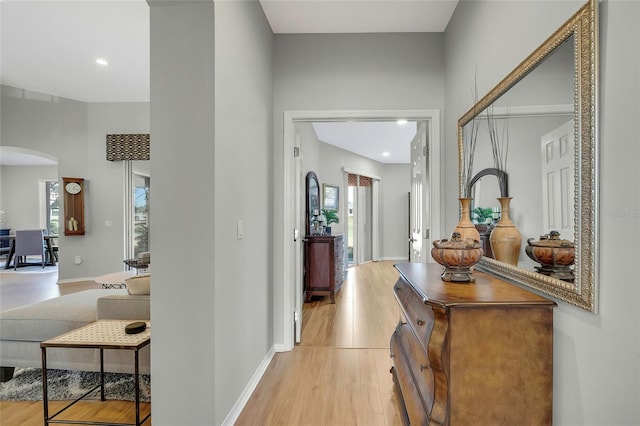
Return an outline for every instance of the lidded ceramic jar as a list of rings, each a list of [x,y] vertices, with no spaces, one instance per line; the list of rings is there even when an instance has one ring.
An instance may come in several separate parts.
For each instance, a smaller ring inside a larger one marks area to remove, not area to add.
[[[454,232],[450,240],[445,239],[433,241],[433,246],[431,253],[434,260],[445,267],[441,277],[443,281],[452,282],[473,282],[476,280],[470,268],[479,261],[483,255],[483,251],[479,240],[462,239],[460,233]]]
[[[526,254],[534,261],[542,265],[539,267],[535,267],[536,272],[566,281],[574,281],[574,274],[571,268],[575,261],[575,246],[573,242],[567,240],[561,239],[558,231],[552,231],[548,234],[542,235],[537,242],[532,238],[528,239],[528,244],[525,248]]]

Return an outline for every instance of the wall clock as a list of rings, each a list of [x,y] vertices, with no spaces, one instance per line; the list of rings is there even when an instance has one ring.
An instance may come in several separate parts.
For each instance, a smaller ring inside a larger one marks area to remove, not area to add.
[[[64,220],[64,235],[68,236],[75,235],[84,235],[85,231],[84,208],[84,179],[78,178],[62,177],[63,182]]]

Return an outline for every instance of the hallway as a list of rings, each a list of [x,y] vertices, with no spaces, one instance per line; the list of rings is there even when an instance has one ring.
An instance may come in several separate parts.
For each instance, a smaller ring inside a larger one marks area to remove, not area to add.
[[[290,352],[277,353],[235,425],[381,425],[401,425],[390,372],[389,340],[398,320],[398,309],[392,290],[398,276],[390,261],[368,263],[348,269],[347,278],[336,297],[336,303],[331,305],[328,298],[316,298],[303,306],[303,325],[301,343]]]

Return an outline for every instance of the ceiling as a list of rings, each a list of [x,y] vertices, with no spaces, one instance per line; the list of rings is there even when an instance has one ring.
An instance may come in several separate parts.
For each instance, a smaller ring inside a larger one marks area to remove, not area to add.
[[[149,7],[146,0],[80,0],[64,1],[0,0],[0,68],[2,84],[86,102],[149,102]],[[352,33],[375,32],[444,32],[457,4],[457,0],[260,0],[261,5],[274,33]],[[108,60],[108,65],[96,64],[97,57]]]
[[[416,133],[417,125],[415,121],[409,122],[405,121],[401,123],[395,121],[375,122],[362,121],[358,122],[349,121],[339,122],[318,122],[312,123],[318,139],[324,142],[382,163],[394,163],[405,164],[410,162],[410,144]]]

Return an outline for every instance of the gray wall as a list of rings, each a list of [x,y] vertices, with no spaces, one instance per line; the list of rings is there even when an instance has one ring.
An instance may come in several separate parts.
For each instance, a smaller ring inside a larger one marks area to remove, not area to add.
[[[152,347],[153,415],[155,425],[199,425],[221,424],[273,344],[271,272],[272,176],[272,34],[258,2],[179,2],[151,1],[151,127],[155,144],[152,167],[153,185],[160,188],[151,199],[153,239],[151,245],[154,258],[154,292],[152,296],[152,321],[154,325],[154,343]],[[237,220],[244,220],[244,239],[236,239]]]
[[[367,175],[380,177],[379,198],[379,255],[382,260],[387,259],[396,260],[406,258],[407,252],[406,243],[407,239],[408,219],[407,193],[410,189],[410,175],[409,164],[384,164],[325,143],[320,142],[318,177],[321,185],[325,183],[341,186],[340,197],[341,208],[347,197],[347,189],[342,187],[343,181],[343,168]],[[342,218],[340,223],[332,225],[332,232],[346,233],[346,214],[341,210]]]
[[[382,259],[395,260],[408,260],[408,239],[409,217],[408,194],[410,190],[410,177],[411,173],[409,164],[385,164],[382,171],[382,178],[380,189],[382,234],[381,239],[380,255]]]
[[[39,182],[44,181],[58,181],[58,166],[0,166],[0,209],[7,212],[0,228],[10,228],[12,232],[21,229],[36,229],[40,227],[40,210],[41,204]]]
[[[91,278],[104,273],[122,270],[124,253],[123,178],[123,162],[108,162],[105,158],[105,134],[110,133],[149,133],[149,103],[85,103],[2,85],[1,117],[2,123],[0,143],[4,146],[25,148],[45,153],[58,159],[58,171],[51,178],[72,177],[81,177],[85,179],[85,213],[86,231],[84,236],[59,236],[59,281],[64,282]],[[5,180],[3,175],[3,191],[0,197],[0,203],[11,214],[10,218],[17,214],[7,204],[18,184],[10,177]],[[35,181],[23,182],[29,196],[37,197],[37,176]],[[75,256],[81,256],[83,261],[79,266],[74,263]],[[28,222],[19,222],[22,226],[33,227]],[[112,227],[105,227],[106,220],[112,221]],[[11,190],[4,191],[6,185],[12,186]],[[24,213],[24,217],[29,217],[29,213]]]
[[[637,165],[640,159],[635,119],[640,116],[638,104],[640,37],[640,2],[603,1],[601,5],[600,130],[600,314],[596,316],[559,301],[554,316],[554,425],[631,425],[640,423],[639,326],[640,297],[637,275],[631,265],[636,264],[640,254],[637,242],[640,237],[640,192],[637,187],[640,177]],[[462,1],[458,5],[445,37],[446,63],[445,159],[447,170],[456,170],[456,120],[471,105],[469,88],[473,87],[476,64],[479,93],[484,94],[499,81],[581,6],[583,2],[548,2]],[[457,180],[452,172],[445,177],[446,211],[447,228],[453,229],[457,218]]]
[[[273,147],[274,169],[274,217],[279,218],[283,216],[283,116],[284,111],[318,110],[435,109],[444,110],[444,71],[443,34],[409,34],[389,34],[275,35],[274,70],[274,143]],[[282,221],[276,220],[274,224],[273,240],[274,262],[274,320],[277,325],[283,322],[283,255],[280,250],[284,243]],[[274,342],[283,342],[282,327],[274,327]]]
[[[126,134],[149,133],[150,125],[150,103],[132,103],[88,103],[88,135],[87,178],[89,182],[91,194],[87,209],[90,221],[90,236],[93,244],[90,261],[85,273],[94,276],[123,269],[125,239],[124,234],[124,163],[120,161],[114,162],[106,161],[105,134]],[[151,161],[135,161],[136,169],[149,169]],[[69,252],[72,261],[73,256],[83,254],[82,252]],[[152,176],[150,194],[152,199],[154,188]],[[107,227],[107,221],[112,225]]]
[[[151,298],[151,318],[154,329],[154,341],[151,348],[152,374],[153,423],[159,425],[201,425],[214,422],[217,397],[214,381],[216,364],[215,323],[215,277],[217,266],[215,261],[214,166],[214,2],[179,2],[150,1],[151,72],[151,132],[154,140],[152,172],[155,187],[163,188],[152,195],[151,208],[154,213],[151,234],[157,233],[151,241],[150,247],[154,257],[153,278],[154,289]]]
[[[215,317],[216,366],[215,373],[216,403],[215,424],[221,422],[234,404],[265,355],[273,347],[272,294],[272,259],[271,250],[273,214],[272,157],[272,63],[273,45],[271,31],[258,2],[215,2],[215,9],[215,113]],[[244,239],[236,239],[236,225],[238,218],[244,221]]]

